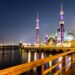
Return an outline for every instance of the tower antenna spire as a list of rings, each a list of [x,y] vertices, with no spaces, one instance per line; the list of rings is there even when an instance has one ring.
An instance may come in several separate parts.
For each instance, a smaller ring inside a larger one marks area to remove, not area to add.
[[[37,19],[38,17],[38,10],[37,12]]]
[[[63,5],[61,1],[61,10],[63,10]]]

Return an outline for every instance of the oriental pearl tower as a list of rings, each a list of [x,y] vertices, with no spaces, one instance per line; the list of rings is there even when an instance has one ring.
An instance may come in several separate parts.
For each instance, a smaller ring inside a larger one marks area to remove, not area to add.
[[[36,44],[39,44],[39,23],[38,12],[37,13],[36,24]]]
[[[60,16],[60,23],[59,21],[60,27],[60,41],[62,45],[64,42],[64,16],[63,5],[61,3],[61,7]]]

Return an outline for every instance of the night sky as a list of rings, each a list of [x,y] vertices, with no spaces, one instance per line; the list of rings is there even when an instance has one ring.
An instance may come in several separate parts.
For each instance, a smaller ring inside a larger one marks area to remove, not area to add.
[[[75,35],[75,0],[0,0],[0,43],[12,43],[27,42],[31,42],[29,43],[35,42],[35,38],[36,30],[35,32],[36,22],[36,14],[38,10],[40,22],[40,40],[43,41],[45,37],[46,34],[51,34],[53,31],[53,33],[57,31],[56,30],[59,28],[60,14],[59,16],[61,2],[62,2],[64,9],[64,14],[65,12],[64,16],[65,26],[64,24],[65,30],[71,30]]]

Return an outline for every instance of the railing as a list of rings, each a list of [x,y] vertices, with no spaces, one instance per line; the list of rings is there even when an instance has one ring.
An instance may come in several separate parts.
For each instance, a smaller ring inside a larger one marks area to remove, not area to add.
[[[49,57],[35,61],[30,62],[30,63],[23,64],[16,66],[8,68],[1,70],[0,71],[0,75],[18,75],[30,70],[34,68],[35,67],[41,66],[42,67],[41,70],[41,75],[44,75],[48,73],[48,72],[52,72],[52,70],[61,64],[63,65],[53,74],[56,75],[61,74],[66,72],[67,71],[68,71],[71,66],[70,65],[67,69],[66,66],[67,64],[71,62],[72,65],[73,61],[73,55],[75,51],[75,50],[71,50],[73,51],[70,51],[59,54]],[[46,69],[44,67],[45,64],[50,62],[51,61],[55,60],[60,57],[63,57],[63,59],[57,63]],[[71,57],[71,58],[67,63],[66,60],[70,57],[66,57],[67,55]]]

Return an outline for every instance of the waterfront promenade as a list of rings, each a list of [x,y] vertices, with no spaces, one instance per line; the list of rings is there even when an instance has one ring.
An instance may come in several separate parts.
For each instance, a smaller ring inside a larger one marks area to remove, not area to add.
[[[38,48],[35,47],[36,52],[35,50],[36,53],[37,50],[36,49],[43,50],[45,50],[46,53],[46,50],[51,50],[51,51],[55,49],[56,51],[59,50],[63,50],[63,52],[62,53],[58,53],[50,57],[42,58],[38,60],[33,61],[23,64],[22,64],[15,66],[11,67],[1,70],[0,69],[0,74],[3,75],[18,75],[23,73],[32,69],[35,69],[39,66],[41,66],[41,72],[40,70],[41,74],[42,75],[47,75],[49,73],[53,73],[53,75],[59,75],[57,74],[63,75],[61,74],[66,75],[74,75],[74,69],[75,71],[74,67],[75,69],[74,65],[75,61],[74,63],[75,58],[74,60],[75,54],[75,48],[73,47],[61,47],[57,48],[53,47],[54,48],[46,47],[36,47]],[[51,61],[53,61],[59,58],[61,58],[62,56],[62,59],[56,63],[52,65],[45,69],[45,64],[47,64]],[[58,69],[59,70],[53,71],[53,69],[55,69],[57,67],[60,66]],[[31,48],[34,48],[32,47],[28,47],[29,52]],[[67,60],[69,61],[67,61],[66,63],[66,59]],[[27,49],[26,46],[25,48]],[[67,65],[70,64],[69,66]],[[17,61],[16,59],[15,61]],[[69,60],[68,59],[71,59]]]

